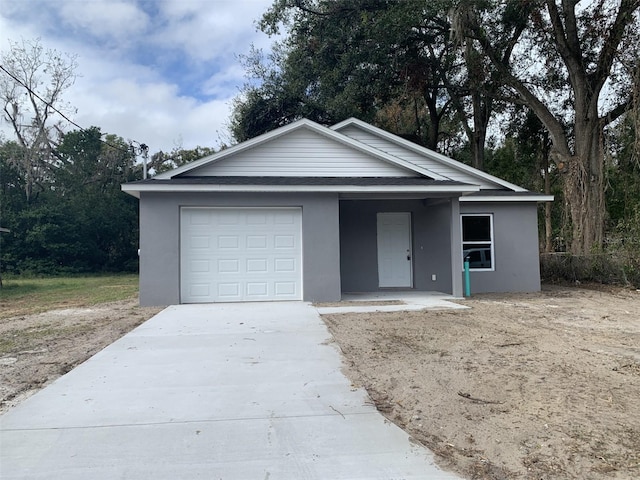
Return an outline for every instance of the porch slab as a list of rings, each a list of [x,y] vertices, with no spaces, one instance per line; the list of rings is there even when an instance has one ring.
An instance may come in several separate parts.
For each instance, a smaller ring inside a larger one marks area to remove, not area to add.
[[[316,307],[319,314],[357,313],[384,312],[412,311],[428,309],[466,309],[470,307],[454,303],[458,298],[441,292],[406,290],[390,290],[386,291],[345,293],[342,294],[343,307],[338,304],[333,306],[321,307]],[[367,305],[367,303],[380,302],[386,301],[398,301],[403,303],[398,305]],[[363,304],[361,305],[354,305],[355,302]]]

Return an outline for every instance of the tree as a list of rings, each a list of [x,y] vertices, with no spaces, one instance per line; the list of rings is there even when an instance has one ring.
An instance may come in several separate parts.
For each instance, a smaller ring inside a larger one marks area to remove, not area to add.
[[[113,135],[102,136],[99,128],[92,127],[86,130],[77,130],[63,134],[54,152],[56,162],[46,180],[41,183],[42,190],[27,203],[23,188],[24,179],[14,164],[6,160],[14,157],[14,150],[23,148],[14,141],[0,145],[0,199],[3,223],[12,231],[2,237],[1,266],[5,271],[45,274],[135,270],[137,266],[138,216],[136,199],[121,192],[121,183],[141,178],[141,170],[132,151],[124,140]]]
[[[604,166],[604,130],[630,108],[630,93],[639,67],[638,33],[640,29],[640,0],[598,0],[585,5],[575,0],[541,1],[461,1],[452,14],[458,35],[462,35],[489,61],[504,83],[503,97],[529,107],[548,131],[552,145],[550,156],[563,176],[564,194],[569,210],[572,229],[570,248],[574,254],[583,254],[602,247],[605,223]]]
[[[501,145],[487,153],[486,171],[494,175],[533,191],[543,192],[547,195],[554,195],[556,202],[545,202],[540,207],[542,212],[541,223],[544,227],[544,235],[542,242],[544,252],[552,252],[554,248],[562,245],[562,239],[566,236],[561,222],[562,208],[564,204],[557,169],[550,161],[549,155],[551,146],[549,134],[532,111],[526,107],[518,106],[509,111],[509,119],[504,121],[505,137]],[[558,226],[554,231],[553,224]]]
[[[10,42],[10,48],[0,56],[2,63],[0,74],[0,99],[5,120],[12,126],[17,142],[21,147],[9,161],[19,170],[24,182],[24,193],[29,203],[36,187],[43,188],[41,184],[50,174],[51,167],[54,160],[52,156],[57,135],[60,131],[59,122],[53,119],[55,111],[66,108],[63,103],[62,94],[75,82],[76,57],[59,53],[55,50],[44,49],[39,40]]]
[[[138,228],[137,200],[121,192],[121,184],[141,177],[141,172],[134,153],[123,139],[114,135],[106,135],[103,141],[99,127],[92,127],[85,130],[78,130],[66,133],[55,151],[59,161],[55,176],[55,191],[59,202],[67,207],[75,219],[75,229],[79,234],[75,247],[78,252],[75,259],[76,267],[90,271],[131,269],[136,260]]]
[[[453,105],[447,89],[454,79],[444,80],[457,61],[452,42],[448,41],[447,1],[426,3],[420,0],[393,2],[374,0],[305,1],[276,0],[259,25],[267,33],[277,33],[282,23],[288,27],[288,36],[266,60],[257,51],[247,58],[246,67],[251,77],[258,80],[259,85],[249,84],[235,103],[231,124],[236,140],[243,140],[303,117],[324,123],[334,123],[351,116],[389,128],[395,132],[434,149],[438,147],[444,126],[452,126]]]
[[[176,168],[185,164],[216,153],[214,148],[197,146],[193,149],[184,149],[180,147],[176,147],[168,153],[161,151],[157,152],[152,155],[148,165],[149,170],[156,174],[161,173]]]

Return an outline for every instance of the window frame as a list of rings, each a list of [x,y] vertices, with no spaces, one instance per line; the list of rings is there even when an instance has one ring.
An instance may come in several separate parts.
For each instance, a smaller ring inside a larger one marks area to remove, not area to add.
[[[464,214],[460,214],[461,242],[461,252],[463,267],[464,271],[464,256],[465,244],[472,244],[474,245],[483,244],[488,246],[490,250],[491,260],[491,268],[482,267],[480,268],[470,266],[470,271],[495,271],[495,246],[494,223],[494,213],[472,213]],[[464,241],[464,217],[489,217],[489,225],[490,241]]]

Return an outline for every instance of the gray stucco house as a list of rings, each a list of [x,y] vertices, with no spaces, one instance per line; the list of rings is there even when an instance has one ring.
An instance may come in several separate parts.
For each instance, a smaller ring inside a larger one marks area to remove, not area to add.
[[[537,214],[537,202],[553,200],[470,167],[353,118],[328,128],[304,119],[147,180],[124,184],[122,190],[140,199],[140,303],[146,305],[211,302],[276,300],[339,301],[343,292],[369,292],[384,289],[410,289],[441,292],[463,296],[463,257],[470,257],[472,292],[536,291],[540,289]]]

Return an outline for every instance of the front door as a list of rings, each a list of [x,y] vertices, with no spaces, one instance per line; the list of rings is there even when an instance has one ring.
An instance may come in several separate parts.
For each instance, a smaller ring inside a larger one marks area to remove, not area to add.
[[[400,212],[396,213],[377,213],[377,220],[378,277],[380,287],[412,287],[412,256],[411,233],[411,214],[407,212]]]

